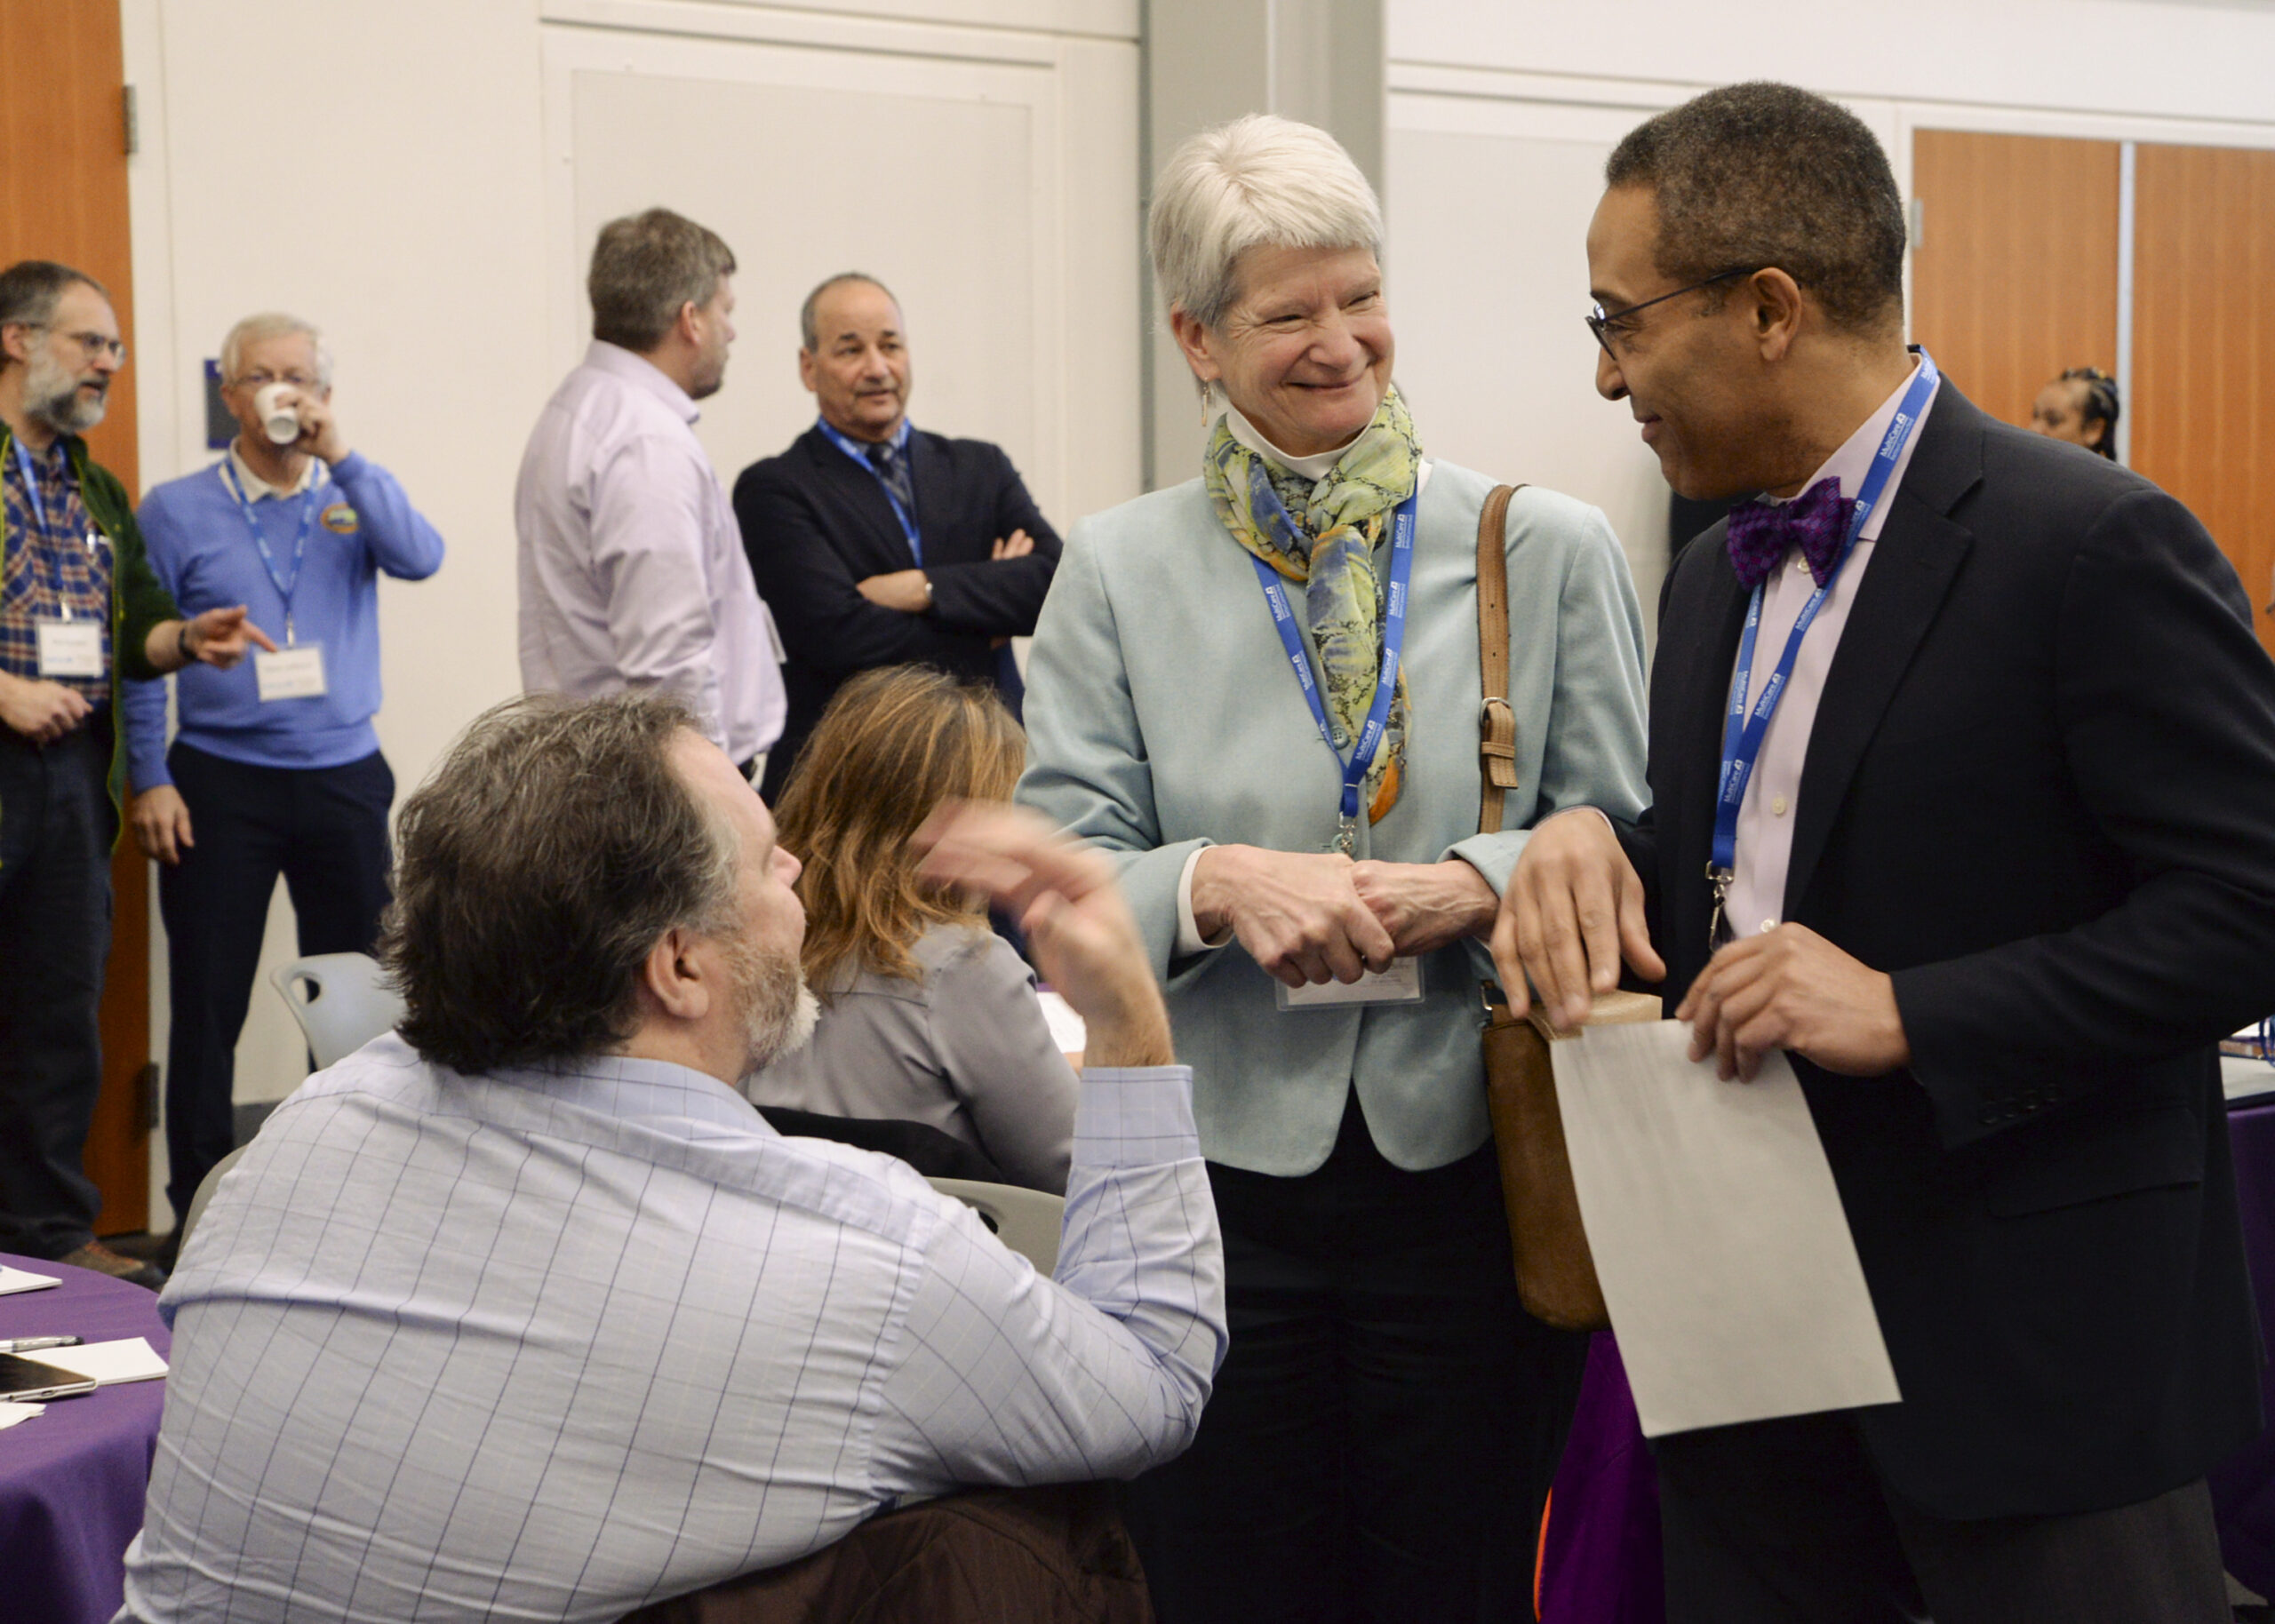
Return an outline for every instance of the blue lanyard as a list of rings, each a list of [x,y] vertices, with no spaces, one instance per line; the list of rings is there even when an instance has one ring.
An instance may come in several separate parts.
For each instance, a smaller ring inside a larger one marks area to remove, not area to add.
[[[283,605],[288,647],[296,641],[292,602],[306,549],[320,506],[317,497],[324,482],[320,476],[299,496],[300,513],[292,561],[292,574],[289,580],[281,575],[256,515],[252,503],[247,496],[230,460],[226,456],[221,465],[222,475],[247,524],[270,579],[278,591]]]
[[[68,621],[73,618],[62,561],[64,544],[58,539],[51,525],[39,485],[36,468],[20,437],[12,437],[11,443],[18,464],[28,500],[35,514],[39,540],[44,544],[48,569],[61,618]]]
[[[858,463],[878,483],[900,525],[916,564],[921,568],[923,562],[921,538],[914,515],[905,511],[882,474],[868,458],[864,445],[842,434],[825,419],[818,419],[818,427],[841,450]],[[905,456],[909,435],[905,420],[897,448]],[[913,463],[910,468],[913,490]]]
[[[1824,585],[1817,587],[1799,615],[1780,659],[1748,712],[1747,697],[1767,582],[1757,584],[1752,591],[1727,712],[1709,879],[1714,886],[1715,907],[1709,936],[1719,932],[1721,904],[1733,876],[1738,816],[1766,734],[1792,676],[1803,639],[1833,588],[1858,537],[1884,495],[1890,477],[1936,386],[1939,373],[1931,357],[1922,348],[1920,365],[1882,440],[1857,498],[1841,548]]]
[[[1348,856],[1354,849],[1359,815],[1359,794],[1384,736],[1399,673],[1405,628],[1417,488],[1396,510],[1381,664],[1374,699],[1351,756],[1344,765],[1337,848]],[[1267,563],[1252,554],[1250,559],[1272,612],[1273,623],[1322,739],[1338,760],[1342,760],[1279,574]]]

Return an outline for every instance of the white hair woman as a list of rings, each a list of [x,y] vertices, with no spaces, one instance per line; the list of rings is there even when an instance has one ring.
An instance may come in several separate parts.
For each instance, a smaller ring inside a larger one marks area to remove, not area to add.
[[[1525,1318],[1517,1302],[1483,1096],[1478,986],[1491,970],[1482,943],[1528,827],[1565,808],[1634,817],[1644,801],[1640,617],[1619,545],[1600,512],[1534,486],[1518,492],[1505,521],[1516,776],[1502,833],[1480,834],[1477,532],[1492,480],[1427,458],[1393,376],[1394,345],[1379,262],[1382,219],[1371,188],[1331,137],[1297,123],[1256,115],[1193,138],[1172,157],[1155,187],[1150,243],[1169,323],[1212,413],[1201,476],[1078,524],[1039,624],[1030,671],[1028,767],[1018,796],[1116,856],[1167,988],[1225,1234],[1233,1345],[1192,1451],[1131,1487],[1127,1508],[1163,1621],[1519,1617],[1537,1503],[1569,1412],[1582,1344]]]

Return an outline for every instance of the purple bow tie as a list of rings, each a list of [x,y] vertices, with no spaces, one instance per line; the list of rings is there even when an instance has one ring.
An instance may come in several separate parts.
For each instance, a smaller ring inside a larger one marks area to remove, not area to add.
[[[1755,498],[1736,505],[1728,515],[1727,545],[1739,584],[1750,589],[1760,584],[1774,571],[1791,545],[1800,547],[1817,586],[1824,586],[1840,553],[1854,509],[1854,501],[1842,498],[1838,480],[1827,478],[1810,487],[1796,499],[1775,506]]]

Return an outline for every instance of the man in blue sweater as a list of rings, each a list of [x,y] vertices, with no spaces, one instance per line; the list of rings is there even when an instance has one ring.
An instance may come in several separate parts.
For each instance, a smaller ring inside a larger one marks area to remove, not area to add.
[[[350,449],[330,405],[330,362],[314,326],[290,315],[259,314],[238,322],[222,344],[223,395],[242,430],[219,465],[152,489],[138,513],[154,569],[188,613],[210,604],[249,604],[259,623],[279,629],[280,651],[235,671],[194,670],[177,687],[179,736],[168,752],[164,681],[130,683],[124,705],[133,796],[128,816],[144,852],[160,863],[160,900],[169,945],[172,1018],[164,1115],[170,1159],[169,1199],[179,1216],[210,1167],[233,1147],[233,1060],[256,973],[271,895],[281,871],[292,898],[301,953],[371,951],[388,895],[387,822],[395,784],[371,723],[380,701],[376,576],[423,580],[441,566],[444,542],[386,471]]]

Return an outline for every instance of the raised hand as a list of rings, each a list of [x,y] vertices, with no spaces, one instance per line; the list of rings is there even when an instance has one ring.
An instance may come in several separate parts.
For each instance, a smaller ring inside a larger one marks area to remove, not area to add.
[[[996,804],[951,802],[936,810],[913,839],[923,878],[988,899],[1015,915],[1043,976],[1084,1019],[1089,1030],[1085,1063],[1101,1066],[1166,1065],[1173,1057],[1167,1013],[1139,932],[1106,858],[1056,832],[1045,820],[1023,808]]]

